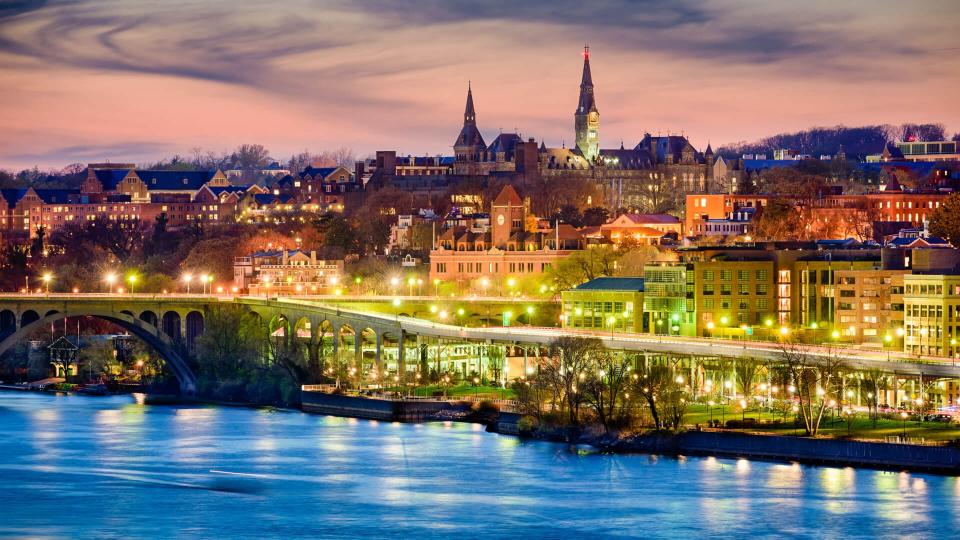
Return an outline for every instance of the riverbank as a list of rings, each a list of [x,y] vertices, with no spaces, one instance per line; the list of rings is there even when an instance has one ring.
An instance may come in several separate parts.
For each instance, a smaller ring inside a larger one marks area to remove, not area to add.
[[[960,475],[960,447],[948,445],[919,445],[830,438],[815,438],[735,432],[715,430],[706,431],[656,432],[624,436],[585,433],[524,431],[520,429],[520,415],[502,412],[497,421],[489,426],[487,430],[508,435],[594,446],[604,452],[657,454],[661,455],[742,458],[769,461],[795,462],[813,465],[823,465],[877,469],[881,470],[926,472],[955,476]]]

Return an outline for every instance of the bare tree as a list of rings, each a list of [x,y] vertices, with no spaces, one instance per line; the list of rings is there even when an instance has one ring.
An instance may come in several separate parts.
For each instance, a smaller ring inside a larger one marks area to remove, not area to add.
[[[809,436],[816,436],[819,430],[822,418],[832,394],[836,398],[837,384],[841,377],[841,372],[846,366],[844,361],[837,355],[835,350],[829,349],[823,353],[814,352],[808,347],[792,342],[783,342],[780,347],[779,356],[785,366],[790,372],[796,392],[799,413],[804,423],[805,433]]]
[[[623,419],[625,394],[625,390],[629,384],[630,364],[620,355],[605,351],[595,356],[581,386],[584,399],[597,416],[598,420],[609,433],[611,427]]]
[[[559,410],[567,412],[569,424],[575,427],[580,426],[580,408],[584,401],[582,384],[586,377],[589,366],[596,358],[605,353],[605,348],[599,339],[578,337],[560,337],[550,342],[548,359],[541,367],[541,376],[545,377],[553,392],[555,406],[559,405]]]

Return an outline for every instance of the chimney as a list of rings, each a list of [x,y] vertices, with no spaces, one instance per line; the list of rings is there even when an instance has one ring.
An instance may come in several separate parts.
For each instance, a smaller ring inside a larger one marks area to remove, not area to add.
[[[315,250],[311,250],[310,255],[311,259],[311,263],[314,267],[317,263],[316,251]]]

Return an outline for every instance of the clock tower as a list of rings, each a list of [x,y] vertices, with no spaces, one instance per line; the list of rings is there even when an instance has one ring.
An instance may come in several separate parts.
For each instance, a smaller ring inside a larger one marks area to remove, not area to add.
[[[524,206],[521,198],[512,186],[506,185],[497,196],[491,206],[491,246],[500,249],[505,249],[513,234],[524,231]]]

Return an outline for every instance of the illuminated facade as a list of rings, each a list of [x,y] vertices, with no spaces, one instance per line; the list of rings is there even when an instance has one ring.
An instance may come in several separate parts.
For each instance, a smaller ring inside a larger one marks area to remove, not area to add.
[[[904,275],[904,351],[913,354],[957,357],[960,350],[958,343],[960,339],[960,275],[916,274]]]
[[[236,258],[234,264],[234,286],[241,292],[247,292],[252,295],[261,295],[329,294],[342,281],[344,272],[344,262],[340,260],[328,260],[318,259],[316,251],[287,250],[257,252],[248,256]]]
[[[634,333],[643,331],[644,279],[639,278],[603,277],[591,280],[576,287],[562,292],[562,327],[569,328],[607,330],[614,332]]]

